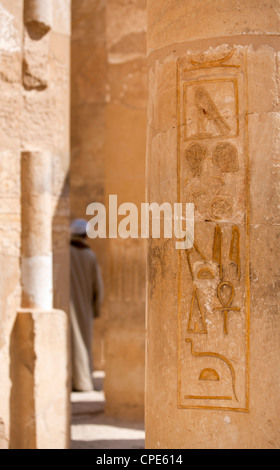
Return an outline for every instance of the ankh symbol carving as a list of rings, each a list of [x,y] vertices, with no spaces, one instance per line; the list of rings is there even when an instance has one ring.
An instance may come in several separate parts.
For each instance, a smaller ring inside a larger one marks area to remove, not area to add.
[[[234,285],[229,282],[221,282],[218,287],[218,298],[222,306],[223,307],[216,307],[213,309],[220,311],[224,314],[224,332],[227,336],[228,332],[228,312],[231,311],[240,311],[239,307],[230,306],[234,296]],[[228,298],[223,294],[223,290],[225,286],[229,286],[229,293]]]

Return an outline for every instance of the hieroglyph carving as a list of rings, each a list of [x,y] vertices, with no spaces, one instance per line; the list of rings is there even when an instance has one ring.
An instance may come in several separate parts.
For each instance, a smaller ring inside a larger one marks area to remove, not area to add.
[[[233,172],[239,170],[237,150],[235,146],[228,142],[222,142],[217,145],[214,150],[213,155],[213,164],[217,165],[221,170],[223,172]]]
[[[195,206],[195,242],[192,249],[179,252],[178,320],[179,334],[178,361],[178,407],[183,408],[213,409],[249,412],[249,406],[249,185],[249,160],[247,132],[247,70],[245,53],[234,50],[211,57],[212,49],[204,62],[187,55],[178,60],[177,67],[178,127],[177,151],[178,167],[178,202],[193,202]]]

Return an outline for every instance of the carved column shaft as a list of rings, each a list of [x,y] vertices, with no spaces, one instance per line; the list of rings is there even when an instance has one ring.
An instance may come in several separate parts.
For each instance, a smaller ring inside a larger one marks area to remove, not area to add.
[[[176,251],[174,242],[162,239],[149,241],[146,396],[146,434],[148,448],[229,448],[276,447],[279,440],[279,389],[280,366],[278,357],[280,325],[277,314],[277,239],[280,227],[276,225],[278,197],[276,185],[279,169],[277,162],[279,151],[279,19],[275,13],[280,1],[260,2],[232,2],[174,2],[149,0],[148,5],[148,52],[149,74],[148,155],[148,196],[150,201],[193,203],[195,214],[195,237],[193,249]]]

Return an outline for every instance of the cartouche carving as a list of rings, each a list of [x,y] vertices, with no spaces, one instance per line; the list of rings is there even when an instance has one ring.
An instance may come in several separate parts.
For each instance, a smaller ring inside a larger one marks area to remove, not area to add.
[[[249,165],[247,131],[247,63],[243,52],[234,49],[226,53],[222,47],[191,59],[188,54],[178,60],[177,75],[177,136],[178,202],[195,202],[195,220],[196,242],[191,250],[179,253],[178,316],[179,320],[178,379],[178,403],[181,408],[213,409],[249,412],[249,318],[250,312],[249,295],[250,281],[247,269],[241,277],[241,266],[249,266]],[[185,337],[186,329],[188,333],[187,342],[191,342],[191,350],[186,346]],[[228,370],[232,379],[232,390],[227,388],[230,382]]]

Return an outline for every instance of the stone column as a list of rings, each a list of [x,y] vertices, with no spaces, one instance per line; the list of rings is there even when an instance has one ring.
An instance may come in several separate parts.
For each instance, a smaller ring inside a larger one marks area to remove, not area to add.
[[[118,195],[118,206],[126,202],[133,202],[140,209],[141,202],[145,202],[145,165],[146,129],[146,2],[138,0],[134,2],[107,0],[106,20],[108,64],[108,82],[106,116],[106,202],[110,195]],[[107,303],[105,341],[105,364],[106,370],[105,386],[106,410],[108,414],[142,420],[144,415],[144,377],[145,355],[145,241],[137,238],[121,239],[117,233],[115,238],[109,238],[108,243],[108,287],[106,291]],[[124,217],[118,216],[118,222]]]
[[[52,167],[52,163],[51,154],[46,152],[24,152],[22,155],[21,184],[22,192],[22,260],[22,307],[49,309],[53,308],[52,238],[52,175],[51,171]]]
[[[279,161],[279,0],[237,2],[230,0],[220,2],[148,0],[148,53],[149,75],[148,150],[148,197],[150,201],[194,203],[195,227],[194,243],[192,249],[176,250],[174,240],[149,240],[147,330],[146,411],[146,444],[148,448],[279,448],[280,397],[279,392],[280,369],[279,354],[280,323],[277,304],[279,271],[279,226],[277,222]]]

